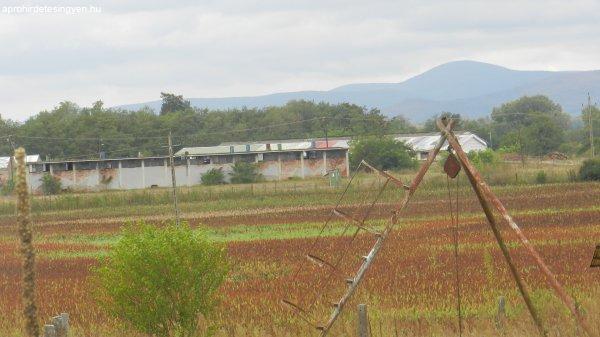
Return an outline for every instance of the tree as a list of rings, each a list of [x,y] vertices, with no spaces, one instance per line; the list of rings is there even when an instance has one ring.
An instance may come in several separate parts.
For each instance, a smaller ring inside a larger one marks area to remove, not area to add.
[[[426,120],[421,128],[421,132],[439,132],[439,128],[437,126],[436,121],[441,118],[451,118],[456,120],[455,127],[454,125],[454,130],[458,130],[462,120],[461,114],[452,113],[448,112],[443,112],[440,114],[432,117]]]
[[[536,155],[544,155],[556,150],[560,147],[564,140],[564,130],[548,116],[542,115],[532,117],[533,121],[523,130],[523,145],[526,153]]]
[[[513,101],[505,103],[498,107],[494,108],[491,115],[494,133],[497,137],[499,146],[518,148],[521,154],[542,155],[558,149],[564,139],[565,132],[570,126],[570,117],[562,111],[561,107],[545,96],[539,95],[537,96],[525,96]]]
[[[45,195],[52,195],[60,193],[62,186],[60,178],[53,175],[49,173],[47,173],[42,176],[42,182],[41,186],[42,190]]]
[[[182,95],[177,95],[169,93],[161,92],[162,105],[161,106],[160,115],[165,115],[174,112],[180,111],[184,111],[191,108],[190,100],[185,100]]]
[[[179,225],[171,224],[161,228],[141,222],[125,229],[122,237],[94,272],[95,294],[102,307],[110,314],[129,323],[135,329],[143,333],[160,337],[188,337],[197,336],[199,316],[209,318],[218,302],[217,291],[227,275],[228,265],[224,246],[211,243],[203,231],[193,231],[186,223]]]
[[[262,178],[261,174],[258,173],[258,169],[256,165],[252,163],[243,162],[239,161],[234,164],[232,173],[230,173],[231,177],[231,182],[237,184],[254,183],[260,181]]]
[[[580,168],[579,173],[579,179],[586,181],[600,181],[600,159],[594,158],[596,159],[591,159],[585,160]]]
[[[415,153],[402,142],[398,141],[391,137],[379,137],[370,136],[351,141],[350,146],[350,159],[352,167],[357,167],[359,163],[363,160],[376,167],[383,170],[411,168],[415,166],[416,162],[413,158]]]
[[[402,116],[396,116],[391,119],[389,123],[390,124],[389,128],[391,132],[392,133],[403,134],[409,133],[413,133],[417,131],[417,128],[412,124],[406,118]]]
[[[213,185],[217,185],[226,183],[225,182],[225,177],[223,173],[221,168],[213,168],[211,169],[201,176],[201,183],[208,186]]]

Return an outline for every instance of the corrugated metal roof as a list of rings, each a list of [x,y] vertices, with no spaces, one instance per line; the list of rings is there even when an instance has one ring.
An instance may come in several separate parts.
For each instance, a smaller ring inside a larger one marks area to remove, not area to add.
[[[4,169],[8,168],[8,166],[9,162],[12,157],[0,157],[0,169]],[[26,158],[26,163],[33,163],[40,162],[40,156],[38,155],[27,155]]]
[[[302,151],[314,149],[324,149],[328,148],[347,149],[349,148],[350,137],[334,137],[327,140],[323,138],[302,140],[298,139],[285,140],[242,142],[235,142],[223,143],[217,146],[203,147],[186,147],[181,149],[174,155],[178,156],[189,155],[194,156],[228,154],[234,153],[239,154],[250,152],[289,151]],[[404,142],[415,151],[428,151],[434,148],[440,137],[440,133],[426,133],[422,134],[409,134],[391,135],[396,139]],[[469,132],[457,132],[456,135],[461,145],[473,137],[483,145],[487,146],[486,142],[477,136]],[[233,153],[230,149],[233,148]]]
[[[429,134],[420,134],[400,135],[396,135],[393,137],[397,140],[402,141],[407,145],[411,147],[415,151],[423,151],[423,152],[432,150],[440,139],[440,134],[431,133]],[[468,132],[455,133],[458,140],[461,145],[465,143],[471,139],[474,139],[482,144],[482,145],[487,146],[486,142],[475,134]],[[447,147],[447,143],[444,146],[445,149]]]
[[[325,140],[314,141],[310,140],[296,140],[292,141],[262,142],[240,143],[224,143],[218,146],[202,147],[185,147],[175,153],[176,156],[182,156],[186,155],[195,156],[210,155],[229,154],[233,153],[240,154],[251,152],[256,153],[278,151],[302,151],[314,149],[326,149],[326,144]],[[348,139],[333,139],[328,141],[329,148],[335,148],[348,149]]]

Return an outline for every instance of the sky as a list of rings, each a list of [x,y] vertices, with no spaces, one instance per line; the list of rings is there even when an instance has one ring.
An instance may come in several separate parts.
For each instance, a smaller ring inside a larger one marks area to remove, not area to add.
[[[202,1],[183,0],[167,1],[69,1],[21,2],[0,0],[0,113],[2,117],[22,121],[43,110],[49,110],[65,99],[86,107],[100,99],[108,106],[159,100],[161,91],[177,93],[189,98],[247,96],[299,90],[327,90],[344,84],[364,82],[399,82],[442,63],[467,59],[491,63],[522,70],[585,70],[600,69],[600,2],[596,1],[475,1],[396,1],[228,0]]]

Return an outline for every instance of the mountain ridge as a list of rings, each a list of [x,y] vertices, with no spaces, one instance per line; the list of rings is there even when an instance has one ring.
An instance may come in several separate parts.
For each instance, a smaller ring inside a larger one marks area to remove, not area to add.
[[[448,111],[472,118],[487,116],[494,107],[504,102],[526,95],[546,95],[562,106],[565,111],[574,115],[578,114],[588,92],[596,97],[600,95],[600,70],[580,71],[550,71],[516,70],[488,63],[466,60],[444,63],[404,81],[393,83],[357,83],[339,86],[328,91],[307,91],[285,92],[256,96],[223,97],[213,98],[188,98],[193,107],[213,109],[222,109],[248,107],[263,108],[267,106],[280,106],[291,100],[303,99],[334,104],[348,102],[371,108],[378,108],[387,116],[401,115],[415,122],[419,122],[443,111]],[[160,110],[161,100],[149,102],[116,106],[126,110],[135,110],[146,106],[156,111]]]

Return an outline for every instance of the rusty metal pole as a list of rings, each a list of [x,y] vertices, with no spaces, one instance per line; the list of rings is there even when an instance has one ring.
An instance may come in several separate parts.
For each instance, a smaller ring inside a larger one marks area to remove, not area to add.
[[[570,297],[551,271],[538,253],[509,214],[501,202],[495,195],[483,180],[474,166],[470,163],[466,154],[463,150],[455,136],[452,132],[446,130],[442,121],[437,121],[438,126],[445,135],[450,145],[454,150],[466,173],[486,213],[491,224],[493,223],[484,208],[490,208],[490,204],[497,210],[515,233],[521,242],[533,258],[535,262],[545,275],[547,282],[555,291],[558,296],[561,300],[571,312],[587,335],[591,337],[595,336],[585,318],[580,312],[576,305],[575,301]],[[494,215],[490,213],[492,220]],[[498,237],[502,241],[501,237]]]

